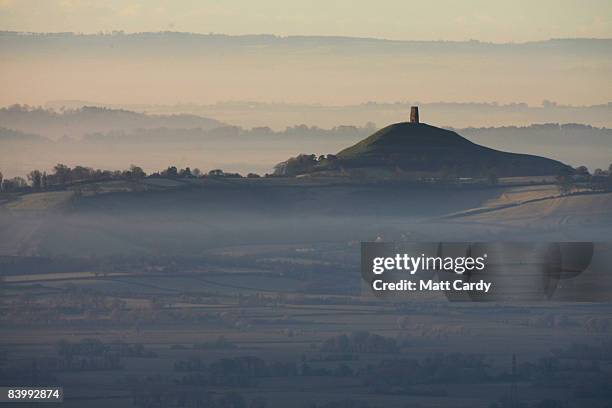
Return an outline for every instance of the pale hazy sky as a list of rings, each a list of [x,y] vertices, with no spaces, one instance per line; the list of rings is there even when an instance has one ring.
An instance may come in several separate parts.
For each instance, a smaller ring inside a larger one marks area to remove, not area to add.
[[[122,30],[130,32],[171,30],[201,33],[303,35],[329,35],[428,40],[462,40],[473,39],[496,42],[518,42],[556,38],[612,38],[612,0],[422,0],[418,1],[392,0],[169,0],[0,0],[0,30],[46,32],[68,31],[89,33],[101,31]]]

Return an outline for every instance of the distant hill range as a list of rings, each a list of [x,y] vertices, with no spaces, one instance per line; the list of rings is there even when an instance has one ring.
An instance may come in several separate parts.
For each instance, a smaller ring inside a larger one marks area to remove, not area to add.
[[[298,125],[276,130],[264,126],[251,128],[227,125],[215,120],[195,115],[142,113],[117,109],[94,107],[54,110],[15,105],[0,109],[0,170],[7,176],[26,175],[34,166],[46,170],[73,157],[72,165],[85,164],[92,167],[124,169],[136,163],[149,172],[164,168],[171,164],[244,173],[253,172],[268,173],[274,164],[303,152],[321,154],[340,151],[375,133],[378,128],[373,124],[362,126],[337,126],[330,128]],[[587,165],[592,172],[597,168],[608,169],[612,155],[612,129],[595,127],[583,124],[565,124],[549,123],[526,126],[484,127],[448,129],[477,144],[508,152],[525,153],[551,158],[575,166]],[[285,165],[282,171],[290,171],[294,174],[307,174],[316,167],[318,171],[333,171],[321,162],[306,155],[291,161],[289,170]],[[406,167],[400,164],[396,167],[378,167],[395,172]],[[437,122],[426,108],[429,123]],[[446,165],[440,176],[453,170]],[[360,118],[371,118],[367,112],[362,112]]]
[[[341,151],[337,154],[318,157],[304,155],[292,158],[275,166],[276,175],[340,175],[385,176],[393,174],[422,177],[510,177],[555,175],[564,170],[573,172],[572,168],[558,161],[532,155],[502,152],[476,144],[452,131],[421,123],[404,122],[390,125],[378,131],[356,144]]]
[[[60,111],[31,107],[23,105],[14,105],[6,108],[0,108],[0,126],[6,128],[39,135],[52,139],[58,139],[64,137],[80,138],[87,134],[104,133],[121,130],[150,129],[164,128],[169,129],[188,129],[197,128],[205,130],[209,130],[223,126],[224,124],[216,120],[189,114],[152,115],[120,109],[88,106]]]

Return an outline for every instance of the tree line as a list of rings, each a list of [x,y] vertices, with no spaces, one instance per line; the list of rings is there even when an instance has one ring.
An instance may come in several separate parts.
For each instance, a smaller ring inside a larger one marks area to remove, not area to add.
[[[197,168],[191,169],[190,167],[180,168],[170,166],[163,170],[147,174],[140,166],[132,165],[126,170],[102,170],[78,165],[73,168],[59,162],[50,173],[36,169],[29,172],[25,178],[19,176],[5,179],[0,171],[0,192],[22,192],[54,190],[62,189],[74,184],[116,180],[135,181],[158,178],[179,179],[218,178],[261,178],[257,173],[249,173],[245,176],[238,173],[226,172],[220,169],[214,169],[205,173]],[[556,177],[557,185],[561,194],[570,194],[575,188],[577,183],[581,183],[591,190],[596,191],[612,191],[612,163],[606,170],[598,168],[591,173],[586,166],[580,166],[572,170],[568,169]],[[336,161],[336,157],[332,155],[322,156],[318,158],[314,155],[300,155],[276,166],[274,174],[266,174],[265,177],[284,176],[293,176],[301,172],[296,170],[306,168],[312,169],[317,163]]]
[[[557,186],[560,194],[565,195],[572,193],[576,189],[576,185],[580,183],[585,186],[590,190],[595,191],[612,191],[612,163],[606,171],[598,167],[591,174],[586,166],[580,166],[575,168],[573,172],[569,170],[565,170],[558,174],[556,178]]]
[[[255,173],[248,173],[245,177],[238,173],[226,172],[220,169],[213,169],[206,173],[197,168],[192,169],[188,167],[182,168],[171,166],[163,170],[148,174],[140,166],[132,165],[126,170],[102,170],[78,165],[74,167],[70,167],[61,163],[54,166],[52,172],[41,171],[36,169],[29,172],[25,178],[21,177],[5,178],[0,171],[0,192],[18,192],[41,191],[62,189],[70,185],[84,183],[116,180],[137,181],[149,178],[190,179],[211,177],[235,178],[257,178],[262,177]]]

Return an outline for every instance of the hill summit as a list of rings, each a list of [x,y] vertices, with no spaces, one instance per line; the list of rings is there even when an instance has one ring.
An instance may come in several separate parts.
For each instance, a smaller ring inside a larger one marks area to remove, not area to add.
[[[276,174],[287,175],[314,174],[329,175],[340,172],[347,174],[372,175],[388,175],[392,173],[425,177],[441,177],[445,176],[462,177],[507,177],[556,175],[563,171],[573,171],[571,167],[551,159],[532,155],[502,152],[473,143],[455,132],[418,122],[418,110],[410,122],[405,122],[389,125],[354,145],[341,151],[336,155],[329,155],[320,157],[303,155],[290,159],[276,166]]]

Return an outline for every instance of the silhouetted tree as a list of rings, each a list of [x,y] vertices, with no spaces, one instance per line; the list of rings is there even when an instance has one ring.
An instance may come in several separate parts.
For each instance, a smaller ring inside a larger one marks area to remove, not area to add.
[[[179,177],[184,178],[188,178],[192,177],[192,175],[191,171],[189,167],[184,168],[186,169],[181,169],[180,174],[179,172]]]
[[[28,186],[26,180],[20,177],[15,177],[11,179],[5,179],[3,180],[1,190],[7,192],[13,192],[21,190]]]
[[[563,168],[560,172],[556,179],[557,181],[557,186],[560,194],[565,195],[572,191],[574,187],[574,181],[572,173],[569,169]]]
[[[166,169],[166,170],[162,172],[162,176],[164,176],[170,178],[177,178],[178,176],[178,171],[176,167],[175,166],[171,166]]]
[[[587,167],[585,166],[580,166],[575,169],[576,171],[576,175],[581,176],[589,176],[590,174]]]
[[[136,166],[132,164],[130,167],[129,173],[129,177],[135,179],[141,179],[146,177],[146,174],[141,167],[137,166]]]
[[[306,173],[312,171],[315,167],[319,163],[316,155],[312,154],[302,154],[291,158],[274,166],[274,175],[283,176],[293,176]]]
[[[27,177],[30,182],[33,189],[37,191],[41,189],[42,185],[42,173],[38,170],[32,170],[27,176]]]
[[[81,181],[94,179],[95,173],[93,169],[88,167],[80,166],[75,166],[71,171],[69,168],[70,181]]]
[[[67,166],[63,164],[59,163],[54,167],[54,175],[56,179],[58,184],[63,186],[64,185],[70,181],[71,171],[71,169]]]

